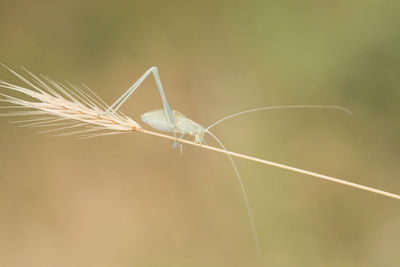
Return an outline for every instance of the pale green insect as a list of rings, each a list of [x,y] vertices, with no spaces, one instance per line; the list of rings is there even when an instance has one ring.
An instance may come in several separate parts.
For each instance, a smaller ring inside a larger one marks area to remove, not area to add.
[[[138,87],[148,75],[153,74],[158,89],[163,103],[164,109],[150,111],[141,115],[143,121],[156,129],[167,132],[172,132],[177,139],[177,134],[181,134],[181,138],[186,134],[194,136],[196,144],[204,142],[204,133],[206,132],[214,138],[225,151],[226,149],[220,140],[207,129],[183,115],[182,113],[171,109],[167,101],[159,76],[157,67],[152,67],[144,73],[124,94],[107,109],[106,113],[115,113]],[[261,253],[258,238],[255,227],[253,218],[245,188],[237,168],[231,156],[227,155],[232,164],[241,187],[242,192],[246,205],[257,253],[257,257],[260,258]],[[178,145],[176,140],[173,146]],[[181,147],[180,145],[182,152],[182,144]]]

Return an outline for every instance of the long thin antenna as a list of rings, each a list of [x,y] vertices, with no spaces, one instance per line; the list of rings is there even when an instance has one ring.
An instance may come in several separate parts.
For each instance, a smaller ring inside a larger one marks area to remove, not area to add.
[[[261,250],[258,235],[256,230],[254,218],[252,213],[245,186],[242,179],[237,167],[232,158],[230,154],[226,154],[228,157],[234,169],[236,175],[238,179],[242,193],[246,206],[248,214],[250,224],[256,249],[257,257],[259,261],[261,257]],[[223,149],[225,151],[227,151],[225,147],[221,141],[213,134],[209,131],[205,130],[210,136],[212,136]]]
[[[232,114],[225,117],[213,123],[205,129],[207,129],[208,130],[218,124],[226,120],[243,114],[248,113],[265,110],[282,109],[336,109],[341,110],[345,112],[350,116],[352,116],[352,112],[349,110],[341,106],[329,105],[281,105],[277,106],[270,106],[251,109]]]

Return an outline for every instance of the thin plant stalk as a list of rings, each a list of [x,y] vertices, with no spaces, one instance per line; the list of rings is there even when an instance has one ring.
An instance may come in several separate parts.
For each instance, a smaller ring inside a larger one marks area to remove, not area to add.
[[[400,200],[400,195],[398,195],[388,192],[370,187],[337,178],[298,168],[267,160],[262,159],[247,155],[222,149],[207,145],[195,143],[195,142],[184,139],[178,139],[178,142],[187,144],[206,149],[208,150],[230,155],[235,157],[240,158],[283,169],[298,173],[304,174],[310,176],[336,183],[348,186],[388,197]],[[176,140],[175,137],[144,129],[141,128],[136,131],[171,140]]]

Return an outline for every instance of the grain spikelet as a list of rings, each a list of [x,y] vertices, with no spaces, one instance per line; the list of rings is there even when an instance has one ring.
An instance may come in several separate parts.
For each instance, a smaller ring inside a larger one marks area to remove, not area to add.
[[[73,135],[83,138],[88,138],[103,135],[108,135],[131,132],[142,128],[139,124],[127,116],[120,112],[105,112],[110,107],[102,101],[97,95],[86,86],[82,84],[86,89],[86,91],[68,82],[62,83],[53,80],[46,76],[42,75],[39,77],[24,69],[31,76],[27,79],[6,66],[0,63],[22,81],[25,85],[21,86],[3,81],[0,81],[0,101],[9,104],[1,107],[0,116],[13,117],[28,117],[25,119],[20,119],[10,122],[20,124],[22,127],[45,128],[41,133],[54,133],[54,136],[68,136]]]

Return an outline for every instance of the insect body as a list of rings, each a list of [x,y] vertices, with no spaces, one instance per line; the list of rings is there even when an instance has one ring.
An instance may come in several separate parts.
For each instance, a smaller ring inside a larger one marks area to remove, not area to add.
[[[171,127],[165,112],[164,109],[156,109],[158,110],[153,110],[145,113],[141,115],[142,121],[154,128],[161,131],[170,132],[175,132],[181,134],[182,136],[187,134],[195,137],[195,143],[202,143],[204,138],[205,128],[199,124],[188,118],[184,115],[176,110],[172,110],[173,117],[175,122],[175,128]]]

